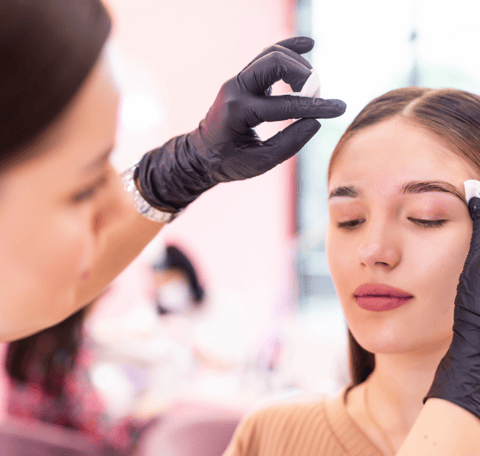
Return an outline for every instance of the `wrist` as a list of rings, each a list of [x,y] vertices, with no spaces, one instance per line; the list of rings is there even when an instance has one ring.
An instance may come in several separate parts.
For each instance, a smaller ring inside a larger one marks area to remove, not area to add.
[[[204,158],[205,152],[200,143],[195,132],[173,138],[162,146],[145,154],[138,164],[137,176],[145,199],[151,204],[163,211],[173,212],[183,209],[197,198],[205,191],[214,186],[216,182],[212,182],[208,166],[208,161]]]
[[[153,206],[150,202],[146,200],[142,192],[141,180],[138,175],[138,163],[125,171],[122,176],[125,190],[131,195],[136,208],[139,213],[150,220],[157,222],[168,223],[174,220],[179,215],[180,211],[173,211]]]

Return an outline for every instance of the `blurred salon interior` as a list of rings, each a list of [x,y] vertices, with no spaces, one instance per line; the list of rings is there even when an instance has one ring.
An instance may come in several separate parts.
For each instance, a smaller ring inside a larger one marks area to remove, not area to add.
[[[117,145],[111,159],[119,172],[139,160],[142,155],[173,136],[195,129],[223,82],[240,71],[242,65],[268,45],[294,35],[310,35],[317,43],[308,57],[321,78],[321,97],[344,99],[349,107],[342,117],[322,122],[322,129],[297,156],[256,179],[220,185],[205,194],[164,230],[97,300],[61,324],[26,339],[1,346],[2,374],[0,386],[0,417],[17,416],[92,434],[107,444],[111,455],[161,456],[174,455],[221,456],[242,416],[261,404],[309,392],[338,393],[349,381],[346,326],[327,267],[325,248],[327,217],[326,171],[331,152],[346,127],[368,101],[389,90],[410,85],[434,87],[450,86],[480,94],[480,69],[476,43],[480,42],[477,14],[465,14],[465,9],[480,8],[465,0],[453,3],[429,0],[385,1],[267,0],[182,0],[174,2],[143,0],[106,0],[115,22],[109,52],[116,79],[122,91]],[[285,123],[273,123],[256,129],[263,139],[285,127]],[[78,406],[73,417],[61,410],[65,394],[74,397]],[[272,88],[277,95],[291,90],[279,83]]]

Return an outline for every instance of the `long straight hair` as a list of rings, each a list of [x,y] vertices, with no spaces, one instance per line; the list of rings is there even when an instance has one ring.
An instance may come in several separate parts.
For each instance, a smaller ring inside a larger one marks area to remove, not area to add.
[[[480,97],[464,91],[453,89],[432,89],[416,87],[408,87],[391,91],[371,101],[356,117],[341,138],[333,152],[330,161],[328,171],[329,180],[337,157],[340,153],[346,141],[363,129],[393,117],[400,117],[416,125],[424,128],[451,150],[469,163],[480,173]],[[375,367],[375,358],[374,354],[364,349],[356,340],[352,333],[348,329],[349,353],[349,364],[352,383],[350,388],[363,382],[373,371]]]

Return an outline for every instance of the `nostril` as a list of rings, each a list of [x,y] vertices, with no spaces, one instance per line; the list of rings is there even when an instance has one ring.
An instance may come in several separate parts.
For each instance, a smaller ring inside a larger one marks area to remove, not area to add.
[[[104,223],[104,216],[103,212],[98,212],[94,218],[94,232],[97,233],[98,233]]]

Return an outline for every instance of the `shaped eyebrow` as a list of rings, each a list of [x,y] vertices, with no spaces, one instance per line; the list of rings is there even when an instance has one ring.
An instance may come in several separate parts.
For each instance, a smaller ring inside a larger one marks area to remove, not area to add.
[[[412,181],[402,184],[401,193],[406,194],[416,194],[430,192],[444,192],[452,194],[459,198],[464,204],[467,204],[464,197],[457,188],[448,182],[440,181]],[[354,198],[362,196],[362,192],[355,186],[340,186],[333,189],[328,198],[329,199],[336,197],[347,197]]]

